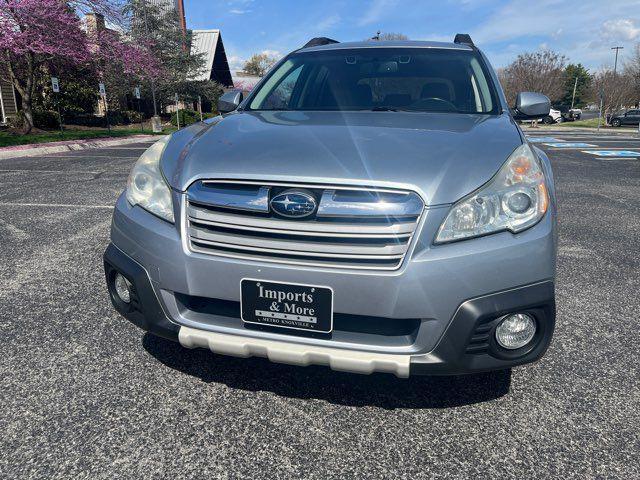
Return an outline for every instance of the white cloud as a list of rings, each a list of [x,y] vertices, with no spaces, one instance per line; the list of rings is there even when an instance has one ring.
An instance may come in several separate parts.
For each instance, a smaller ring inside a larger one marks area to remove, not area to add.
[[[387,10],[397,4],[397,0],[373,0],[369,9],[365,11],[363,16],[358,20],[357,25],[360,26],[364,26],[372,24],[379,21],[383,17]]]
[[[532,1],[510,0],[494,10],[490,15],[469,32],[474,40],[489,56],[495,67],[502,67],[509,63],[520,53],[534,49],[542,42],[549,48],[567,56],[569,61],[582,63],[591,68],[595,68],[605,63],[613,63],[609,48],[613,42],[631,47],[630,42],[640,41],[640,13],[638,9],[638,0],[616,0],[605,4],[599,0],[584,0],[577,2],[562,0],[540,0]],[[505,42],[515,45],[514,55],[504,49]]]
[[[240,71],[243,69],[246,59],[236,55],[229,55],[231,56],[227,56],[227,59],[229,66],[231,72]]]
[[[266,49],[264,50],[259,53],[265,54],[269,56],[274,57],[278,59],[282,57],[283,55],[280,51],[276,50],[268,49]]]
[[[340,23],[341,19],[340,14],[333,14],[319,21],[314,29],[319,33],[323,33],[329,31],[334,27]]]
[[[234,9],[230,9],[232,10],[229,10],[229,13],[237,15],[241,15],[252,12],[250,10]]]
[[[602,25],[601,32],[603,37],[609,40],[622,40],[633,41],[640,38],[640,25],[636,26],[635,21],[631,19],[626,19],[623,18],[619,19],[605,21]]]

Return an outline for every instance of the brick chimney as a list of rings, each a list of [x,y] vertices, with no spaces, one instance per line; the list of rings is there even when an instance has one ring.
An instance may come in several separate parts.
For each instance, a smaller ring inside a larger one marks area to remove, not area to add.
[[[93,12],[85,14],[86,27],[87,29],[87,34],[89,38],[94,38],[98,36],[99,32],[105,30],[105,22],[104,15],[98,13],[94,13]]]

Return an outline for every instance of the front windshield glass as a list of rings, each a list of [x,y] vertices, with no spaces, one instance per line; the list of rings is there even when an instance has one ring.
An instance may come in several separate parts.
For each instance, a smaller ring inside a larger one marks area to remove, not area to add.
[[[426,48],[361,48],[357,49],[341,49],[293,54],[271,72],[263,85],[252,97],[247,110],[323,110],[327,111],[344,110],[403,111],[473,113],[498,113],[494,90],[476,52],[463,50]]]

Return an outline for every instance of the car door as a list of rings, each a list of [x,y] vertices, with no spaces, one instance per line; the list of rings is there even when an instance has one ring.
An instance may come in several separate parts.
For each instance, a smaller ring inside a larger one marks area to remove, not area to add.
[[[625,123],[633,125],[638,124],[640,121],[640,110],[629,110],[631,111],[627,112],[626,121]]]
[[[635,114],[636,110],[628,110],[628,111],[620,116],[621,123],[624,125],[632,124],[634,122]]]

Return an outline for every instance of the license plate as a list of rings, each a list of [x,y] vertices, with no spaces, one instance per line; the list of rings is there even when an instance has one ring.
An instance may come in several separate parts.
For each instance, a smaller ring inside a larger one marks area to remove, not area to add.
[[[248,323],[293,329],[327,333],[331,332],[333,323],[333,290],[329,287],[296,284],[250,279],[242,279],[240,283],[241,289],[241,317],[244,322]]]

